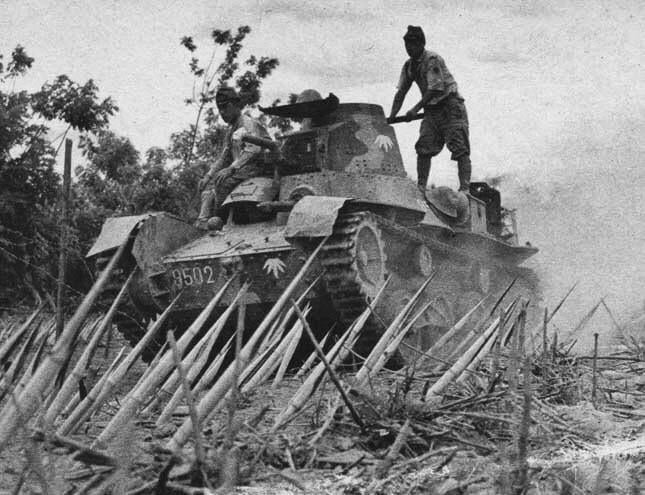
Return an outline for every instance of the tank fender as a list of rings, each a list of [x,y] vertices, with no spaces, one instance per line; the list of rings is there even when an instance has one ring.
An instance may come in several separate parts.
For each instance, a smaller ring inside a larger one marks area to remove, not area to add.
[[[353,198],[341,197],[315,196],[305,196],[294,205],[289,215],[285,231],[285,238],[310,237],[324,237],[331,234],[339,212],[346,202]]]
[[[140,223],[154,214],[149,213],[140,215],[109,218],[105,220],[98,237],[85,257],[89,258],[116,248],[122,244],[131,234]]]

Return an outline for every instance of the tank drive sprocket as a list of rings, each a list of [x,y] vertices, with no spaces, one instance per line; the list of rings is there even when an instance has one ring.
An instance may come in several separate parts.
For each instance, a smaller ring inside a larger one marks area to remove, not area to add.
[[[386,279],[386,255],[381,231],[376,216],[369,212],[343,213],[336,221],[333,233],[323,247],[321,254],[321,262],[324,268],[323,277],[334,307],[338,311],[341,324],[348,327],[365,309],[370,300],[375,297]],[[359,354],[364,355],[368,353],[382,331],[380,322],[371,317],[362,332],[363,336],[355,348]]]

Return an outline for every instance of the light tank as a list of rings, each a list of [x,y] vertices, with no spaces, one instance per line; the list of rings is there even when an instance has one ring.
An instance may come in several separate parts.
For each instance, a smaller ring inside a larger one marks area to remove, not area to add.
[[[307,296],[312,306],[309,319],[321,333],[334,325],[338,331],[356,319],[387,278],[391,278],[380,304],[376,308],[359,349],[365,351],[431,273],[437,272],[425,292],[424,302],[433,301],[406,340],[422,351],[487,293],[504,288],[515,278],[514,290],[527,294],[536,291],[534,276],[520,264],[538,251],[534,246],[519,244],[514,213],[502,207],[499,192],[484,182],[474,182],[468,195],[440,187],[421,191],[405,172],[395,133],[379,104],[342,103],[331,93],[327,99],[261,109],[273,115],[307,120],[306,128],[280,136],[276,141],[244,138],[265,148],[266,176],[249,179],[239,185],[223,203],[225,223],[221,230],[206,232],[166,212],[108,219],[88,256],[104,259],[129,237],[129,253],[122,265],[124,276],[135,265],[137,274],[129,292],[129,302],[117,322],[120,331],[133,343],[142,337],[146,322],[164,309],[177,294],[182,293],[170,321],[178,328],[186,327],[233,273],[242,273],[227,292],[218,310],[224,311],[244,279],[252,282],[247,298],[247,313],[251,325],[265,314],[303,264],[314,247],[327,238],[316,263],[301,283],[300,294],[319,275],[321,279]],[[151,358],[152,347],[144,358]]]

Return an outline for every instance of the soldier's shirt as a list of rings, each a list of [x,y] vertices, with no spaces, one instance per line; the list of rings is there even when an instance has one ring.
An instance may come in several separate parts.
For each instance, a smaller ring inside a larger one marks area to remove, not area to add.
[[[233,135],[238,129],[243,128],[250,135],[258,137],[266,138],[270,137],[265,127],[256,120],[246,114],[241,114],[238,120],[229,126],[224,142],[225,146],[222,152],[221,157],[223,167],[228,167],[235,161],[240,168],[243,166],[262,151],[260,147],[256,145],[233,139]]]
[[[408,91],[413,82],[417,84],[422,96],[429,90],[434,96],[429,100],[428,105],[436,105],[446,98],[449,94],[454,94],[458,95],[458,87],[455,80],[449,71],[442,57],[431,51],[425,50],[417,60],[409,59],[404,63],[401,73],[397,89],[404,92]]]

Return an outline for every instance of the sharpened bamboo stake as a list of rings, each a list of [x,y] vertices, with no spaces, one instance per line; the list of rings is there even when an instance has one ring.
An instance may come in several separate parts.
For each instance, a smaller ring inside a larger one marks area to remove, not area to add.
[[[305,373],[307,373],[312,366],[317,356],[317,352],[314,350],[303,364],[294,377],[294,378],[299,379],[303,377]],[[320,347],[324,349],[327,340],[331,332],[327,332],[323,338],[320,343]]]
[[[190,366],[187,373],[187,379],[189,383],[193,382],[208,360],[212,348],[233,311],[246,294],[249,285],[245,284],[225,311],[211,327],[200,341],[182,362],[182,366]],[[171,418],[174,411],[179,404],[183,395],[180,387],[175,387],[175,390],[156,422],[156,425],[159,427],[167,423]],[[175,374],[177,380],[179,377],[176,369],[166,382],[157,394],[158,397],[166,387],[166,394],[170,389],[166,383],[174,383]],[[199,351],[201,352],[200,356],[193,361],[193,351]]]
[[[96,396],[91,394],[95,391],[97,395],[106,382],[109,376],[119,364],[125,355],[127,347],[123,346],[108,368],[88,394],[81,402],[85,402],[84,408],[90,407],[91,404]],[[57,429],[56,433],[60,435],[68,435],[73,433],[80,427],[80,423],[74,423],[69,420]],[[69,413],[73,415],[75,411],[78,411],[78,406]]]
[[[45,398],[43,395],[57,375],[62,365],[78,329],[87,316],[93,304],[100,294],[124,251],[129,239],[126,239],[117,250],[105,269],[66,325],[53,348],[32,376],[25,388],[14,401],[8,401],[0,413],[0,452],[10,443],[9,439],[16,429],[20,421],[25,423],[31,419]]]
[[[86,399],[88,399],[90,395],[94,395],[93,401],[83,401],[70,417],[66,420],[62,427],[64,431],[72,424],[80,424],[87,420],[96,409],[100,407],[127,373],[145,348],[159,332],[181,295],[181,293],[176,296],[123,361],[116,368],[108,377],[104,385],[95,391],[96,387],[94,387]]]
[[[248,290],[249,284],[246,282],[238,292],[234,299],[224,312],[182,360],[182,366],[192,371],[191,383],[195,375],[200,371],[208,357],[212,347],[219,336],[228,319]],[[171,399],[180,384],[180,376],[176,368],[157,392],[155,400],[144,410],[144,414],[152,412],[157,405]],[[170,418],[166,417],[162,422],[157,424],[162,424]],[[160,416],[158,421],[162,421]]]
[[[271,375],[278,365],[280,360],[280,356],[285,355],[285,350],[294,339],[297,334],[301,334],[302,330],[302,325],[300,321],[296,321],[284,338],[275,343],[275,347],[267,349],[265,352],[266,356],[262,356],[264,362],[255,373],[243,378],[247,379],[242,388],[243,393],[247,393],[254,389],[259,384],[265,381]],[[305,310],[305,315],[307,315],[310,309],[308,306]]]
[[[145,401],[173,369],[173,362],[172,355],[166,352],[160,360],[154,371],[150,371],[146,380],[129,392],[123,400],[121,407],[99,436],[98,440],[102,442],[112,437],[126,425],[142,406]],[[180,353],[183,353],[195,335],[205,323],[233,281],[237,276],[232,276],[220,289],[186,331],[182,335],[177,344]]]
[[[330,378],[338,390],[352,417],[358,426],[363,430],[365,425],[360,416],[354,407],[346,393],[331,364],[327,361],[326,357],[319,344],[305,317],[297,306],[296,302],[292,300],[293,307],[317,353],[327,372]]]
[[[326,357],[329,363],[334,367],[348,356],[353,346],[359,337],[363,328],[385,291],[390,282],[391,278],[388,278],[383,285],[373,300],[363,312],[345,332],[342,336],[327,353]],[[314,392],[325,369],[323,362],[318,362],[297,391],[289,400],[288,404],[276,418],[270,432],[273,434],[288,421],[289,418],[303,407]]]
[[[498,316],[485,332],[478,338],[455,364],[440,377],[438,381],[430,387],[425,396],[425,402],[432,402],[440,399],[440,395],[444,389],[462,373],[482,346],[493,334],[499,327],[500,318]]]
[[[95,331],[76,364],[58,392],[55,399],[48,409],[44,417],[44,425],[52,425],[66,404],[71,400],[72,396],[78,389],[78,382],[85,374],[85,370],[90,360],[91,355],[102,337],[105,331],[111,324],[118,307],[130,285],[134,275],[134,270],[133,270],[117,295],[103,319],[99,327]]]
[[[297,286],[301,281],[326,241],[326,236],[303,265],[298,273],[284,291],[255,331],[250,337],[239,356],[239,363],[242,369],[246,368],[259,340],[281,312],[285,304],[289,299]],[[202,399],[197,407],[199,419],[202,420],[213,413],[227,393],[232,384],[236,365],[232,363]],[[192,422],[185,421],[166,445],[169,450],[174,452],[183,446],[190,436],[192,429]]]
[[[484,302],[488,296],[486,296],[469,311],[445,333],[424,353],[427,354],[423,356],[419,365],[430,356],[436,356],[447,342],[460,332],[461,332],[470,318],[474,313]]]
[[[291,339],[274,378],[274,380],[271,386],[271,390],[275,390],[282,381],[286,372],[288,366],[292,358],[299,343],[300,343],[303,331],[302,325],[300,325],[295,333]]]
[[[417,290],[411,299],[397,315],[388,327],[372,350],[360,369],[356,375],[355,379],[358,383],[362,383],[369,375],[375,364],[380,358],[388,345],[396,335],[397,331],[407,316],[430,283],[436,275],[436,271],[431,274]]]
[[[37,317],[45,307],[44,303],[41,303],[33,312],[25,322],[17,331],[12,333],[5,343],[4,342],[0,348],[0,365],[4,364],[21,338]]]

